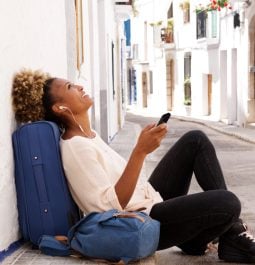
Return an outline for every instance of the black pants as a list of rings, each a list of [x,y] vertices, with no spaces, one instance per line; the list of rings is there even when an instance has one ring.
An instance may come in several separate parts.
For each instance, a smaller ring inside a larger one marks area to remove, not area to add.
[[[178,246],[184,250],[195,249],[200,250],[205,250],[208,243],[225,232],[238,220],[241,209],[240,203],[237,197],[232,193],[227,190],[222,171],[213,146],[209,139],[203,132],[197,130],[188,132],[177,141],[161,160],[153,172],[149,180],[152,185],[161,195],[165,202],[154,204],[150,214],[152,218],[160,221],[161,225],[160,240],[158,249],[162,249],[174,246]],[[204,192],[187,195],[193,173]]]

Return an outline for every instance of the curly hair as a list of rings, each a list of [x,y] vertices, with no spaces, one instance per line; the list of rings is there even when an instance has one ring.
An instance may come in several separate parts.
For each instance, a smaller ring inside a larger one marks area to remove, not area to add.
[[[42,101],[43,92],[43,88],[46,80],[50,78],[49,74],[42,72],[38,70],[34,71],[26,69],[24,69],[19,72],[15,74],[13,79],[12,94],[12,102],[16,120],[20,123],[24,123],[36,121],[44,119],[45,113]]]

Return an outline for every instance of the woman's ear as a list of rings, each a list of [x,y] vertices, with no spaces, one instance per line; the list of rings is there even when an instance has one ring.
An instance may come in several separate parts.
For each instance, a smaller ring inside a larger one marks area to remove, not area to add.
[[[58,114],[61,113],[67,109],[65,107],[58,104],[54,104],[52,107],[53,112]]]

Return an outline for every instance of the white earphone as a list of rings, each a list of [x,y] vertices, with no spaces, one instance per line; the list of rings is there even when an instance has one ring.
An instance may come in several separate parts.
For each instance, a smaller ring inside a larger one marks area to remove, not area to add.
[[[64,110],[66,110],[70,112],[72,117],[74,121],[78,126],[79,128],[86,137],[90,138],[85,132],[82,127],[77,121],[74,115],[73,114],[73,113],[69,107],[63,106],[59,106],[59,109]]]
[[[69,109],[67,107],[63,106],[59,106],[59,109],[64,110],[65,109]]]

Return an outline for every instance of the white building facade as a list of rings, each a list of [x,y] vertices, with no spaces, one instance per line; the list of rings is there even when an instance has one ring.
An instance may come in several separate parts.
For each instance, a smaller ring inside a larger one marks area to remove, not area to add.
[[[147,22],[147,32],[152,24],[153,31],[152,41],[148,38],[144,42],[140,41],[139,46],[143,48],[147,40],[147,51],[152,51],[147,57],[149,63],[147,67],[153,71],[153,81],[149,82],[147,98],[147,108],[169,110],[178,115],[207,116],[214,120],[219,120],[229,124],[235,124],[242,126],[255,122],[255,105],[254,100],[255,88],[254,75],[255,69],[254,65],[255,37],[254,29],[255,25],[255,1],[239,0],[225,1],[226,7],[207,12],[203,11],[203,6],[206,10],[212,1],[185,0],[173,1],[162,1],[162,5],[157,5],[156,1],[151,0],[151,12],[147,11],[143,17],[135,19],[142,25]],[[137,94],[140,99],[139,106],[146,107],[141,100],[144,96],[143,88],[141,84]],[[161,9],[163,2],[167,5],[164,10]],[[141,75],[136,78],[141,79]],[[152,84],[153,89],[149,88]]]
[[[53,1],[47,0],[42,1],[38,0],[12,1],[0,1],[0,32],[1,36],[0,51],[1,58],[0,65],[1,72],[0,81],[0,119],[2,130],[0,136],[0,209],[1,214],[0,225],[0,260],[10,245],[20,239],[16,198],[12,141],[12,134],[16,127],[12,105],[11,92],[13,75],[24,67],[35,70],[39,69],[48,73],[52,76],[61,77],[83,85],[85,90],[94,98],[94,106],[91,112],[92,125],[101,135],[107,143],[112,139],[124,122],[125,110],[126,103],[124,94],[126,89],[125,48],[124,42],[125,38],[123,22],[126,18],[121,18],[120,14],[128,16],[131,10],[131,2],[125,1],[125,7],[121,12],[115,8],[118,1],[108,0],[57,0]]]

